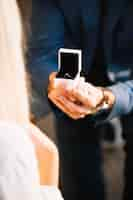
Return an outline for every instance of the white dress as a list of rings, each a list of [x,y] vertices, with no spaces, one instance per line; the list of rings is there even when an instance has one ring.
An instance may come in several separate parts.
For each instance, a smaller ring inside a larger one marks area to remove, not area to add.
[[[0,200],[62,200],[62,197],[58,189],[55,187],[44,186],[40,186],[39,181],[39,177],[37,165],[37,161],[35,155],[34,148],[26,132],[21,128],[15,124],[6,123],[4,122],[0,122]]]

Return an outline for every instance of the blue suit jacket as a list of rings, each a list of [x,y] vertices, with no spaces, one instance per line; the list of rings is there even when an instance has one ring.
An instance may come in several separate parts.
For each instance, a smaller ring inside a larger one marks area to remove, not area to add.
[[[49,74],[53,71],[57,71],[57,52],[60,47],[71,48],[75,48],[82,49],[83,53],[83,67],[84,71],[89,72],[94,55],[95,48],[97,47],[97,40],[99,32],[101,5],[100,0],[33,0],[33,7],[31,25],[32,32],[30,37],[28,63],[29,70],[32,75],[33,86],[45,101],[44,104],[45,112],[48,112],[50,107],[47,102],[47,86]],[[105,54],[105,59],[109,70],[115,74],[117,74],[124,69],[132,69],[133,65],[133,2],[129,0],[106,0],[106,14],[102,23],[102,29],[101,38]],[[114,85],[111,88],[116,97],[116,102],[110,115],[109,118],[119,115],[126,114],[133,110],[133,81],[130,80],[123,83],[122,82],[118,82]]]

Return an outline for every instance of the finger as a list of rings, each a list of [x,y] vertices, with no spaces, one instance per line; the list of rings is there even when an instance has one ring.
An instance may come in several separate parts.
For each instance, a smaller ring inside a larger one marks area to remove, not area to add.
[[[69,101],[66,97],[62,96],[61,95],[58,99],[59,101],[63,103],[66,108],[68,108],[70,112],[73,112],[79,114],[77,113],[82,114],[87,114],[88,112],[88,107],[82,106],[84,105],[79,105],[73,102]]]
[[[76,105],[69,101],[66,97],[64,98],[59,98],[62,96],[57,92],[54,91],[52,92],[48,95],[48,97],[56,106],[70,117],[76,120],[77,119],[79,119],[85,117],[87,115],[93,114],[97,112],[95,109],[90,109],[87,107]]]
[[[57,93],[53,92],[49,95],[49,97],[56,106],[60,106],[60,103],[64,109],[68,111],[67,112],[72,114],[76,116],[77,117],[79,116],[81,119],[81,116],[88,114],[90,112],[87,107],[75,104],[76,103],[72,102],[68,99],[66,98],[68,97],[63,96],[60,94],[56,92]]]
[[[57,72],[52,72],[49,76],[49,80],[50,82],[54,80],[55,77],[56,79]]]
[[[79,83],[81,83],[85,82],[85,78],[84,77],[80,77],[79,79]]]
[[[74,102],[70,101],[66,96],[58,91],[55,91],[51,92],[48,96],[53,100],[55,99],[62,103],[70,112],[81,113],[81,114],[85,113],[85,114],[89,111],[87,110],[89,109],[84,106],[78,105]]]
[[[61,78],[56,78],[57,72],[52,72],[49,77],[49,82],[48,91],[51,91],[53,89],[57,89],[62,88],[63,89],[67,88],[68,85],[72,85],[73,84],[68,82],[72,81],[74,80],[70,80]]]
[[[90,84],[86,83],[83,83],[78,85],[72,90],[67,92],[70,92],[71,96],[73,95],[73,97],[85,105],[93,108],[94,107],[99,104],[99,101],[100,103],[103,97],[103,93],[98,87],[98,89],[92,86],[90,90]],[[93,87],[93,92],[92,90]]]
[[[90,108],[88,109],[95,108],[97,104],[97,100],[93,95],[85,94],[82,90],[82,92],[78,90],[74,90],[70,92],[68,91],[66,91],[67,98],[72,101],[75,102],[77,102],[78,104],[85,105],[83,106]]]
[[[69,112],[79,115],[83,116],[87,116],[85,115],[96,113],[96,109],[90,109],[87,107],[83,105],[79,105],[73,102],[69,101],[66,97],[62,96],[60,96],[60,97],[56,99],[60,102],[61,102],[61,103],[64,107],[68,109]]]
[[[75,109],[73,105],[69,105],[72,103],[68,102],[67,101],[67,100],[59,98],[58,100],[57,100],[59,104],[59,108],[62,109],[63,113],[64,112],[70,117],[74,119],[78,119],[84,117],[85,115],[83,113],[79,112],[76,110]]]
[[[52,72],[49,76],[49,82],[48,86],[47,90],[48,88],[48,94],[54,87],[53,79],[54,80],[55,79],[57,72]]]
[[[89,94],[92,94],[97,100],[98,101],[99,100],[100,102],[102,98],[103,100],[103,90],[99,87],[95,87],[89,84],[87,87],[89,87],[87,89]]]
[[[80,84],[81,81],[85,81],[83,80],[78,80],[77,85],[76,87],[76,84],[74,88],[73,84],[73,80],[60,79],[57,81],[60,81],[60,84],[57,85],[59,86],[53,89],[56,89],[55,94],[56,92],[61,94],[67,97],[70,101],[75,102],[79,102],[77,103],[82,104],[90,109],[92,109],[96,107],[99,103],[103,97],[102,95],[103,95],[100,89],[95,90],[95,91],[99,90],[100,91],[99,95],[97,91],[97,93],[93,93],[93,94],[88,92],[88,83],[86,84]]]
[[[75,120],[80,118],[85,116],[83,116],[83,115],[75,113],[70,112],[68,108],[64,106],[64,100],[63,102],[58,100],[57,98],[53,98],[53,97],[50,93],[49,95],[49,100],[50,98],[52,102],[62,111],[66,114],[73,119],[75,119]]]

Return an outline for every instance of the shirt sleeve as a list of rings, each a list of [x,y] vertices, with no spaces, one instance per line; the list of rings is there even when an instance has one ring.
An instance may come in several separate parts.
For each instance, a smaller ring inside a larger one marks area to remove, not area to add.
[[[108,117],[108,119],[111,119],[115,117],[127,114],[133,111],[133,80],[129,80],[131,81],[127,81],[123,83],[119,83],[114,85],[108,88],[113,92],[113,95],[114,93],[116,100],[115,98],[115,103]]]
[[[120,82],[114,85],[107,88],[110,89],[114,95],[115,97],[115,102],[112,108],[110,109],[103,109],[99,111],[94,115],[93,115],[91,119],[95,126],[96,125],[102,124],[116,117],[120,117],[120,116],[128,114],[132,112],[133,110],[133,80],[128,80],[130,81]]]

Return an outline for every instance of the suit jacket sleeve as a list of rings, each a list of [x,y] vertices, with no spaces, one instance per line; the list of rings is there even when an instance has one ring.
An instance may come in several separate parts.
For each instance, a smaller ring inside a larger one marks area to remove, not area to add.
[[[49,111],[50,107],[47,98],[47,94],[48,78],[50,73],[54,71],[57,71],[57,53],[59,48],[64,46],[64,23],[63,18],[60,12],[52,0],[33,0],[32,10],[31,27],[31,32],[28,45],[28,62],[27,66],[31,76],[31,80],[33,87],[36,91],[43,99],[43,104],[45,108],[46,112]]]

